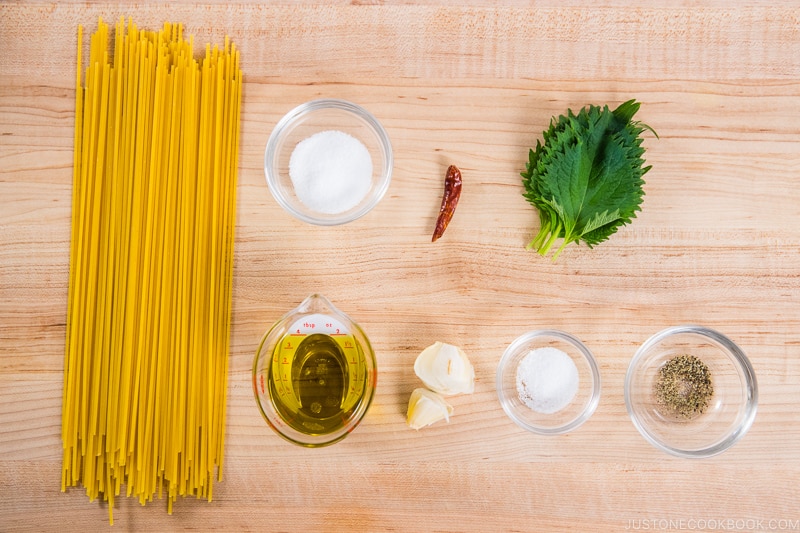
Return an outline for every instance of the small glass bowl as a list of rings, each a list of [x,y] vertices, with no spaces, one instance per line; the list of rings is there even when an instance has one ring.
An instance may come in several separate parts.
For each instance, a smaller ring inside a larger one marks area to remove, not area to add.
[[[758,393],[755,373],[745,353],[729,338],[711,329],[692,325],[684,325],[665,329],[651,337],[638,349],[629,366],[625,381],[624,392],[627,409],[634,425],[647,441],[660,450],[679,457],[696,458],[709,457],[723,452],[743,437],[753,423],[756,414]],[[691,355],[700,359],[709,368],[714,392],[705,412],[686,419],[673,414],[658,404],[654,391],[661,367],[674,357],[682,354]]]
[[[599,403],[601,387],[599,370],[593,355],[581,341],[567,333],[555,330],[536,330],[521,335],[506,349],[497,368],[496,383],[499,400],[507,415],[519,426],[531,432],[546,435],[562,434],[576,429],[590,418]],[[541,347],[553,347],[567,353],[573,360],[578,370],[579,382],[577,392],[569,405],[551,414],[538,413],[520,400],[517,390],[516,379],[518,365],[530,351]]]
[[[376,206],[388,189],[391,179],[393,163],[393,152],[387,133],[375,117],[365,109],[353,103],[337,99],[320,99],[301,104],[285,115],[276,125],[267,143],[265,153],[265,173],[268,186],[273,196],[282,208],[295,217],[310,224],[330,226],[351,222],[363,216]],[[370,189],[358,204],[340,213],[329,214],[312,210],[300,201],[295,192],[289,173],[289,163],[291,155],[298,143],[312,135],[327,130],[336,130],[349,134],[363,143],[371,156],[373,169]]]

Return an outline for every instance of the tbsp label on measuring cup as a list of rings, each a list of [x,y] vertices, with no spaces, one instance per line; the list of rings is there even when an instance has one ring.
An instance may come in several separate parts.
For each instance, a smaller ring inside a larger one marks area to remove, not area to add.
[[[332,336],[337,335],[350,335],[349,329],[338,319],[324,314],[312,314],[295,321],[289,328],[289,334],[298,335],[317,333],[327,334]]]

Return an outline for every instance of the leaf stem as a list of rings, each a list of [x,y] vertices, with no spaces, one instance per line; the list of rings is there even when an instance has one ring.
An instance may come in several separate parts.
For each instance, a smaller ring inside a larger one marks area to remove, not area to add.
[[[539,247],[539,251],[540,255],[546,255],[554,243],[557,239],[560,232],[561,232],[562,226],[559,221],[553,231],[551,231],[549,238],[543,245]]]
[[[556,261],[560,254],[571,241],[572,243],[572,241],[565,238],[560,246],[555,253],[552,260]]]
[[[541,227],[538,233],[530,243],[526,247],[526,249],[530,250],[534,248],[538,251],[544,241],[549,233],[550,227],[550,221],[543,218],[545,217],[540,216]]]

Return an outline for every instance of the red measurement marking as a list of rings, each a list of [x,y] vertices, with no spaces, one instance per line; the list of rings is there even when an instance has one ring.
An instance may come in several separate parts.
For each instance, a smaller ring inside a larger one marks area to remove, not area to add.
[[[265,394],[265,385],[264,374],[260,375],[260,383],[262,394]]]

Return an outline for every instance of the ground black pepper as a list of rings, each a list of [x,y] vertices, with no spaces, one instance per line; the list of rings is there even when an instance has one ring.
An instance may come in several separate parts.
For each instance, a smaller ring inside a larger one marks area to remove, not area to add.
[[[714,391],[709,368],[703,361],[693,355],[678,355],[670,360],[660,368],[658,377],[655,387],[655,395],[658,403],[672,414],[685,419],[689,419],[706,411]]]

